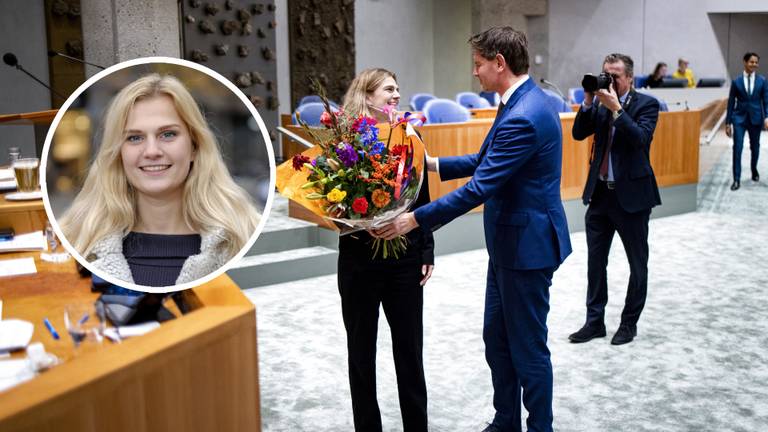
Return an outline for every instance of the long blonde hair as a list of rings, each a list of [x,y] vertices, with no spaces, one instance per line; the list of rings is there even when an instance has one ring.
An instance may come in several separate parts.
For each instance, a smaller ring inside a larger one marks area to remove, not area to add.
[[[382,68],[370,68],[362,71],[354,78],[347,91],[344,97],[343,106],[345,111],[353,115],[357,115],[374,116],[367,105],[367,97],[375,91],[382,83],[385,79],[390,77],[397,81],[396,75],[392,72]]]
[[[136,195],[125,174],[121,156],[121,146],[124,139],[124,131],[130,110],[138,100],[164,95],[172,99],[176,110],[188,128],[196,153],[193,164],[184,185],[182,205],[184,221],[193,231],[202,232],[217,228],[223,229],[226,240],[226,251],[229,257],[236,255],[254,232],[260,217],[247,192],[233,181],[223,161],[216,139],[193,97],[179,80],[169,75],[150,74],[136,80],[121,90],[112,100],[103,121],[104,132],[98,152],[91,165],[81,191],[59,221],[63,234],[76,250],[85,257],[99,240],[112,233],[119,232],[126,235],[137,223]]]

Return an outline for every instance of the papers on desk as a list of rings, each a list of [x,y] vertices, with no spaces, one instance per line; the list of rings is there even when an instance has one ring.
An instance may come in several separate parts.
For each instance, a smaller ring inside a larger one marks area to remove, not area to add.
[[[7,276],[14,276],[28,274],[34,274],[37,272],[33,257],[26,257],[28,258],[12,259],[0,260],[0,277]]]
[[[160,323],[156,321],[149,322],[133,325],[116,327],[112,327],[105,329],[104,334],[106,337],[115,342],[118,342],[125,338],[139,336],[147,333],[155,329],[160,327]]]
[[[41,251],[46,249],[46,238],[42,231],[37,231],[31,233],[15,235],[12,240],[8,240],[0,241],[0,253],[7,252],[34,251],[39,250]]]
[[[7,389],[29,380],[35,377],[35,372],[30,362],[26,359],[14,359],[10,360],[0,360],[0,391],[3,391]]]
[[[0,320],[0,351],[13,351],[27,347],[30,341],[34,331],[34,325],[30,322],[17,319]]]

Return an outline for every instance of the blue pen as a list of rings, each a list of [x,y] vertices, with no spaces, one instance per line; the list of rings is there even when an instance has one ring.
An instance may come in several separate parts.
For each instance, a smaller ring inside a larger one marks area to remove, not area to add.
[[[44,318],[43,322],[46,327],[51,334],[55,341],[61,339],[59,335],[51,323],[48,318]]]

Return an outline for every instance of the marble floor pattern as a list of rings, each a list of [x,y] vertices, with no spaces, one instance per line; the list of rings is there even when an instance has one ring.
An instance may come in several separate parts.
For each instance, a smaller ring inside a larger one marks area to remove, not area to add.
[[[758,184],[749,180],[749,150],[745,144],[742,189],[734,193],[728,189],[731,182],[730,150],[719,149],[722,155],[709,172],[703,175],[699,187],[699,211],[650,221],[649,295],[634,343],[617,347],[608,342],[619,321],[629,272],[621,242],[617,238],[611,251],[609,269],[608,337],[583,344],[570,344],[566,336],[580,327],[585,317],[586,267],[586,241],[583,231],[571,234],[574,251],[554,276],[548,325],[554,372],[554,425],[556,431],[768,431],[768,233],[768,157],[763,156],[759,169],[766,177]],[[257,306],[263,429],[267,431],[353,431],[346,367],[346,346],[335,276],[326,276],[244,291]],[[431,431],[480,431],[493,416],[490,374],[484,358],[481,334],[487,253],[482,250],[437,257],[435,273],[424,292],[424,353]],[[381,314],[378,347],[378,395],[385,431],[402,431],[388,328]],[[713,146],[730,145],[722,136]]]

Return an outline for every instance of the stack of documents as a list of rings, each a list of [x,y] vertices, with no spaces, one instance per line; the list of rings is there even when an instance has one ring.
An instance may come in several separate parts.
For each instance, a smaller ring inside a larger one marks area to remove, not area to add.
[[[12,240],[8,240],[0,241],[0,253],[7,252],[14,252],[44,250],[47,248],[45,236],[42,231],[38,231],[30,233],[15,235]]]

